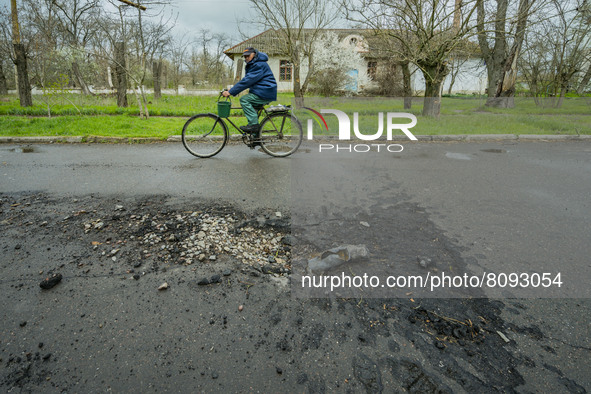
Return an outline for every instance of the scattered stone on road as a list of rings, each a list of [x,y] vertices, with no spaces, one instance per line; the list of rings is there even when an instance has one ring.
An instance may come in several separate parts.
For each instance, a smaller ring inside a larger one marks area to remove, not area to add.
[[[62,281],[62,275],[59,273],[57,273],[45,278],[39,285],[42,289],[47,290],[52,288]]]

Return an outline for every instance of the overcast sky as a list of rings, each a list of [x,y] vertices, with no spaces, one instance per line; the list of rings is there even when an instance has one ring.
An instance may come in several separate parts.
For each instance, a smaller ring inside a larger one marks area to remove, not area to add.
[[[252,7],[248,0],[170,0],[173,6],[167,10],[179,16],[174,30],[175,34],[184,35],[184,34],[195,35],[203,28],[207,28],[213,33],[225,33],[231,38],[232,46],[243,40],[240,31],[249,36],[255,35],[261,32],[262,27],[256,24],[240,23],[240,30],[237,22],[251,19],[255,19],[253,11],[251,12]],[[0,0],[0,6],[4,6],[10,9],[10,0]],[[17,0],[17,8],[21,1]]]
[[[251,15],[251,6],[248,0],[173,0],[174,12],[178,13],[177,25],[174,30],[182,34],[185,31],[197,33],[201,28],[206,28],[215,33],[225,33],[232,38],[232,43],[235,44],[242,40],[237,23],[240,20],[248,20]],[[259,27],[250,25],[247,23],[241,23],[240,28],[245,34],[254,35],[259,33]]]
[[[200,29],[205,28],[210,30],[214,33],[225,33],[232,38],[232,43],[235,44],[241,41],[241,36],[237,25],[237,21],[249,18],[251,7],[248,0],[171,0],[172,6],[171,11],[178,16],[177,22],[174,31],[179,34],[189,33],[190,34],[197,33]],[[243,23],[239,29],[250,35],[254,35],[259,33],[260,28]],[[0,6],[10,9],[10,0],[0,0]],[[17,7],[22,1],[17,0]]]

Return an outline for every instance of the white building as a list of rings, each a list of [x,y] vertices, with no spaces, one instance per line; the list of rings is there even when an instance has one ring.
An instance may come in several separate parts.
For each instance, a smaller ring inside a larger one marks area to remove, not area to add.
[[[344,46],[353,47],[361,56],[361,61],[356,68],[352,68],[348,73],[354,82],[347,85],[347,90],[355,92],[363,92],[377,87],[378,73],[387,72],[402,84],[402,74],[399,61],[374,49],[379,47],[380,38],[374,35],[373,30],[355,29],[328,29],[324,31],[335,33]],[[235,83],[243,77],[245,64],[241,56],[246,47],[253,47],[260,51],[267,53],[269,57],[268,63],[278,83],[278,91],[283,92],[293,91],[293,68],[282,45],[282,41],[275,30],[270,29],[241,42],[223,52],[234,61],[232,66]],[[486,68],[481,58],[476,55],[459,62],[458,72],[453,85],[452,94],[460,93],[465,94],[484,94],[487,84]],[[411,84],[414,94],[421,94],[424,89],[424,80],[421,72],[414,67],[411,79]],[[300,79],[303,84],[308,71],[306,61],[302,61],[300,72]],[[451,79],[449,75],[444,83],[443,94],[447,93]]]

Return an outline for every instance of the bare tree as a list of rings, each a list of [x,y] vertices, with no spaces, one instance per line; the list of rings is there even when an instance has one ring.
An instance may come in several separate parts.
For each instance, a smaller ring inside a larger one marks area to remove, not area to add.
[[[5,62],[9,63],[11,56],[10,34],[6,26],[10,25],[10,14],[6,9],[0,8],[0,94],[8,94],[8,84],[7,80],[8,70],[4,68]]]
[[[144,83],[147,75],[148,65],[153,62],[154,54],[162,51],[163,47],[168,41],[168,35],[174,26],[176,19],[172,14],[166,16],[164,12],[165,8],[169,3],[168,1],[150,0],[145,0],[141,2],[136,0],[137,8],[137,29],[136,33],[138,49],[137,58],[139,62],[139,75],[134,78],[136,85],[136,90],[140,92],[141,100],[138,104],[140,108],[140,114],[142,114],[142,103],[143,105],[143,114],[147,119],[149,116],[146,94],[144,90]],[[143,14],[142,5],[145,5],[147,9],[151,10],[149,16],[159,18],[159,22],[155,23],[145,22]]]
[[[160,99],[162,92],[162,73],[163,63],[162,58],[160,58],[152,62],[152,70],[154,89],[154,99]]]
[[[3,65],[4,61],[0,57],[0,95],[4,95],[8,94],[8,87]]]
[[[23,107],[32,106],[32,101],[31,90],[27,66],[27,56],[25,46],[21,41],[20,30],[18,18],[18,13],[16,0],[11,0],[12,37],[14,56],[13,60],[17,68],[18,80],[18,88],[20,104]]]
[[[585,53],[585,57],[584,62],[587,66],[587,70],[579,82],[577,89],[577,94],[582,95],[585,90],[589,88],[589,83],[591,80],[591,46],[583,49]],[[581,19],[588,25],[591,25],[591,2],[585,1],[577,8],[581,15]]]
[[[533,6],[536,0],[519,0],[518,6],[516,0],[495,0],[496,6],[492,11],[487,11],[487,6],[492,0],[477,0],[477,22],[479,46],[486,63],[488,75],[488,95],[487,106],[506,107],[514,107],[515,84],[517,75],[517,61],[519,57],[530,15],[534,11]]]
[[[449,75],[450,82],[448,87],[447,94],[450,95],[452,94],[453,86],[455,83],[458,76],[458,74],[461,68],[466,61],[468,59],[455,58],[451,58],[449,62],[448,61],[449,72],[448,77]]]
[[[109,0],[113,6],[117,7],[117,13],[115,17],[111,14],[105,16],[101,24],[103,33],[108,39],[111,51],[104,49],[104,43],[98,43],[103,47],[102,54],[109,56],[115,67],[119,72],[125,74],[125,79],[121,74],[117,75],[117,79],[120,83],[118,91],[125,91],[124,83],[127,78],[133,83],[132,87],[138,98],[138,104],[141,117],[149,118],[148,102],[144,86],[148,72],[148,66],[152,64],[156,55],[162,53],[169,40],[169,34],[175,23],[175,17],[171,14],[167,16],[164,11],[168,1],[141,1],[137,0],[130,6],[127,1],[122,3]],[[147,9],[150,13],[143,15],[144,9]],[[144,20],[149,17],[159,21]],[[125,50],[125,54],[121,54],[121,50]],[[124,104],[123,100],[120,105]]]
[[[212,68],[215,76],[214,80],[216,84],[223,84],[229,77],[229,69],[228,64],[224,62],[227,58],[223,52],[230,44],[230,38],[227,34],[221,33],[216,33],[213,37],[213,45],[214,51],[212,57],[213,66]]]
[[[207,84],[211,86],[215,85],[218,86],[224,82],[228,77],[228,68],[224,61],[226,57],[223,52],[224,48],[229,47],[230,39],[225,33],[212,33],[207,29],[201,29],[196,39],[193,43],[192,52],[189,57],[185,57],[186,61],[185,64],[189,71],[193,85],[198,85]]]
[[[22,6],[21,31],[24,27],[25,35],[29,36],[28,45],[30,80],[36,85],[43,87],[50,83],[55,82],[59,74],[64,74],[64,55],[60,48],[64,43],[56,15],[56,8],[52,0],[22,0]]]
[[[330,27],[338,16],[331,0],[249,0],[260,19],[260,23],[265,27],[274,29],[278,37],[285,54],[289,59],[293,67],[294,89],[295,98],[301,98],[307,90],[310,78],[314,73],[314,56],[313,45],[318,38],[321,30]],[[302,82],[301,78],[302,62],[306,61],[308,70],[306,77]]]
[[[55,33],[56,28],[54,15],[52,11],[51,0],[36,1],[34,5],[32,0],[24,0],[20,3],[18,19],[18,27],[20,40],[24,47],[27,59],[27,71],[29,81],[37,85],[43,86],[48,78],[50,79],[57,75],[62,64],[56,51],[58,33]],[[15,61],[15,54],[12,42],[13,32],[10,28],[12,16],[7,9],[0,9],[0,15],[3,20],[0,24],[0,59]],[[2,74],[7,72],[11,74],[12,67],[7,67]]]
[[[442,88],[444,79],[449,72],[448,61],[450,54],[457,50],[473,32],[472,20],[476,10],[476,1],[468,1],[461,3],[456,1],[420,0],[362,0],[354,2],[348,0],[345,4],[349,19],[359,20],[392,39],[397,44],[392,46],[392,50],[400,61],[405,61],[415,64],[421,71],[425,81],[425,96],[423,110],[423,115],[438,118],[440,113]]]
[[[520,64],[522,65],[524,76],[534,97],[551,97],[547,102],[556,107],[560,107],[568,90],[575,88],[577,75],[586,72],[584,68],[587,63],[591,44],[591,27],[583,11],[585,4],[584,0],[564,3],[557,0],[552,0],[545,12],[551,18],[545,18],[537,24],[536,29],[528,32],[526,40],[526,52]],[[540,100],[535,101],[539,104],[543,102]]]
[[[80,69],[80,61],[85,57],[85,49],[88,43],[96,32],[97,27],[95,21],[98,10],[99,0],[53,0],[51,4],[56,8],[59,27],[67,44],[69,45],[72,51],[71,56],[72,56],[71,67],[72,73],[76,81],[85,95],[92,94],[84,78]]]
[[[190,43],[194,40],[187,33],[183,33],[176,36],[169,46],[169,51],[168,51],[172,64],[170,75],[174,85],[178,89],[185,68],[189,62],[188,59],[188,51],[190,47]]]
[[[371,53],[375,54],[376,58],[381,60],[377,65],[374,80],[379,86],[375,90],[377,94],[384,95],[402,95],[404,98],[404,109],[408,110],[412,108],[412,98],[413,94],[411,77],[415,71],[411,69],[410,54],[401,55],[401,52],[405,50],[405,47],[401,46],[398,40],[390,36],[385,28],[378,28],[378,24],[368,24],[373,28],[373,32],[369,31],[366,34],[368,48]],[[399,68],[402,73],[402,81],[400,81]],[[350,19],[354,18],[351,14],[347,14]]]

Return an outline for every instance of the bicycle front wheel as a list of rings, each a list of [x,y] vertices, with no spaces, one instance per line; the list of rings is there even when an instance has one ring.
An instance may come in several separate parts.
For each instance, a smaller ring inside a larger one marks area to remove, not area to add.
[[[186,149],[193,155],[202,158],[212,157],[221,151],[227,142],[228,138],[228,131],[224,121],[214,114],[199,114],[190,118],[185,124],[182,131],[182,142]]]
[[[303,134],[302,127],[298,119],[294,116],[287,112],[272,114],[265,118],[261,125],[261,146],[264,151],[271,156],[282,157],[288,156],[295,152],[299,147],[303,138]]]

